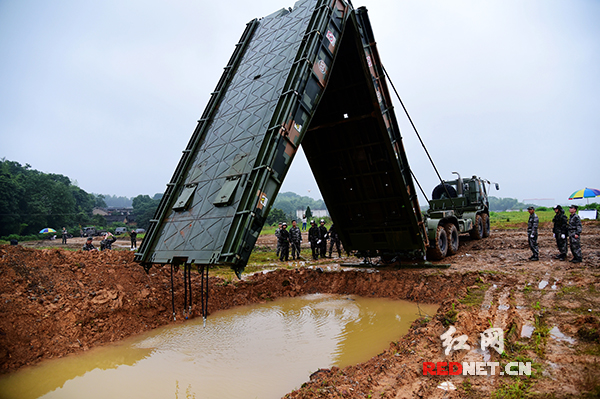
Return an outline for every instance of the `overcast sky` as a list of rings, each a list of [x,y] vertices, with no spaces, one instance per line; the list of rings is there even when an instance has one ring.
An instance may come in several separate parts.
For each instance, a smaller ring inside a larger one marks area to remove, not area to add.
[[[163,192],[247,22],[295,4],[289,0],[178,1],[128,0],[92,2],[69,0],[1,0],[0,13],[0,156],[44,172],[67,175],[88,192],[131,197]],[[490,194],[544,205],[565,204],[570,193],[586,187],[600,188],[600,0],[462,0],[354,0],[352,5],[368,9],[381,58],[443,178],[452,180],[454,170],[467,177],[475,174],[500,184],[501,190]],[[397,101],[396,111],[412,170],[428,195],[438,179]],[[281,190],[321,198],[302,153],[295,160]]]

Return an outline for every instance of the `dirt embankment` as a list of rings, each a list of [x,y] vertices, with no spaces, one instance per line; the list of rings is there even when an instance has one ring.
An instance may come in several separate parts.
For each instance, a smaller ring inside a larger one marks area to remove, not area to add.
[[[302,388],[287,395],[291,398],[368,397],[398,398],[407,397],[487,397],[493,393],[511,390],[540,394],[555,393],[560,397],[593,391],[599,384],[598,375],[600,296],[600,224],[587,222],[584,226],[583,244],[584,264],[572,264],[551,259],[556,249],[547,226],[540,236],[541,262],[528,262],[529,253],[524,229],[493,231],[490,238],[479,241],[462,240],[459,253],[427,268],[343,268],[330,259],[320,263],[306,262],[303,267],[255,274],[234,282],[210,277],[209,312],[278,298],[318,292],[394,298],[442,304],[435,318],[417,320],[408,334],[390,345],[389,349],[367,362],[340,370],[335,368],[315,372]],[[96,252],[92,253],[4,246],[0,250],[0,369],[3,374],[48,358],[63,356],[127,337],[168,323],[182,323],[183,294],[182,273],[178,271],[175,278],[177,321],[172,321],[170,269],[153,267],[147,275],[128,251]],[[423,362],[458,361],[482,361],[483,354],[476,351],[456,351],[446,357],[440,337],[452,324],[459,334],[466,334],[472,348],[476,348],[481,333],[491,326],[504,330],[506,346],[503,358],[492,350],[491,361],[529,360],[535,365],[532,378],[500,376],[423,376]],[[195,304],[199,304],[199,277],[194,273],[192,281]],[[446,381],[452,382],[456,390],[446,391],[437,386]],[[534,328],[534,334],[522,336],[528,325]],[[269,238],[263,238],[257,245],[270,246]]]

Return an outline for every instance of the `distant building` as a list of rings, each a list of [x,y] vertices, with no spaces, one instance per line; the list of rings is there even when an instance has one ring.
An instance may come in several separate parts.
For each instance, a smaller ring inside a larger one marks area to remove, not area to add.
[[[311,208],[312,218],[321,218],[325,217],[329,215],[327,210],[312,210]],[[303,210],[297,210],[296,213],[296,218],[300,220],[304,214],[306,210],[305,209]]]
[[[92,212],[93,215],[100,215],[104,217],[108,223],[121,222],[129,225],[135,222],[135,218],[133,214],[133,208],[94,208]]]

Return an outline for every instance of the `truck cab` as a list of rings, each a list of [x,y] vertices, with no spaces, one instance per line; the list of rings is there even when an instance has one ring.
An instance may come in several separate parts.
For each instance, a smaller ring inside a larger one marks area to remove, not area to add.
[[[490,236],[489,202],[486,184],[490,185],[490,182],[474,175],[470,178],[463,179],[456,171],[452,173],[457,175],[457,179],[445,181],[435,187],[432,193],[432,198],[429,202],[429,209],[425,216],[429,242],[427,257],[433,260],[438,260],[457,252],[459,244],[459,234],[469,233],[473,239],[480,239]],[[495,186],[498,190],[500,186],[495,182]]]

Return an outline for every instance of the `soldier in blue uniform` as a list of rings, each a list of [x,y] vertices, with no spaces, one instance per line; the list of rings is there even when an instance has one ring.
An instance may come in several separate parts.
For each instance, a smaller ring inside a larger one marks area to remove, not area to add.
[[[528,220],[528,227],[527,229],[529,246],[532,251],[532,255],[528,260],[535,261],[539,261],[539,250],[537,241],[538,235],[538,231],[539,219],[535,212],[535,208],[531,206],[527,208],[530,216]]]
[[[553,233],[556,240],[557,246],[560,254],[554,256],[555,259],[566,260],[567,252],[567,241],[566,237],[568,233],[568,221],[567,217],[564,212],[563,208],[558,204],[555,208],[554,206],[555,215],[553,219]]]
[[[573,258],[570,262],[577,263],[582,263],[582,256],[581,245],[580,241],[582,229],[582,224],[580,218],[577,213],[578,207],[575,205],[571,205],[569,208],[570,215],[568,229],[569,238],[571,251]]]

